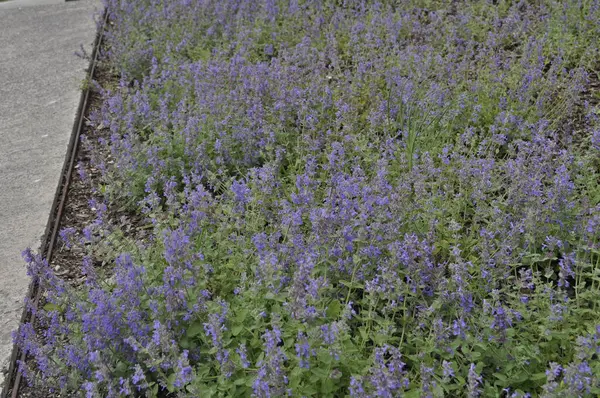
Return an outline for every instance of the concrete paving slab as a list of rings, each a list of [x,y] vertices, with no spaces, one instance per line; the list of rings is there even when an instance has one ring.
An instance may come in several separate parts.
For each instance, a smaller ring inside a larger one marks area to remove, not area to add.
[[[0,9],[19,8],[33,6],[45,5],[54,4],[63,4],[66,0],[0,0]]]
[[[88,63],[73,54],[83,45],[90,53],[96,30],[93,18],[100,6],[99,0],[60,1],[56,0],[8,0],[0,3],[0,368],[6,366],[12,349],[12,331],[17,328],[29,282],[20,252],[27,247],[39,248],[59,179],[80,97],[80,89]],[[4,375],[0,371],[0,387]]]

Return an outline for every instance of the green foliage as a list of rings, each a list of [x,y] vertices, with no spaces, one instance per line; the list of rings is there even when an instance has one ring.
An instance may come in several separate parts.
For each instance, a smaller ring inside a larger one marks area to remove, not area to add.
[[[600,215],[598,108],[582,102],[597,51],[596,2],[467,1],[282,2],[209,1],[188,3],[151,1],[112,4],[115,20],[109,54],[123,80],[108,92],[99,120],[114,133],[105,145],[112,155],[100,191],[111,205],[137,212],[147,218],[149,238],[136,241],[100,219],[86,248],[91,256],[115,267],[78,291],[57,289],[45,308],[48,325],[55,314],[71,318],[58,338],[88,356],[103,348],[101,362],[66,364],[70,357],[60,344],[44,346],[61,371],[45,372],[46,380],[85,384],[101,397],[120,378],[149,396],[357,396],[458,397],[593,396],[600,393],[600,326],[600,253],[597,246]],[[105,379],[88,379],[100,370]],[[575,127],[573,114],[583,121]]]

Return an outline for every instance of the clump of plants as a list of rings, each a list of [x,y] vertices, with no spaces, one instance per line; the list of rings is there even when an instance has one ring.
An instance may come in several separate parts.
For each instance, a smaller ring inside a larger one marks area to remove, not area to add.
[[[42,336],[29,324],[22,325],[14,340],[33,359],[22,367],[30,382],[91,397],[146,396],[183,396],[528,397],[594,396],[600,393],[600,185],[600,108],[590,96],[589,82],[597,78],[600,5],[597,1],[563,2],[327,1],[292,0],[212,1],[105,0],[111,23],[104,56],[121,80],[103,89],[104,107],[91,118],[97,127],[111,129],[111,139],[103,142],[114,162],[95,161],[103,172],[97,220],[82,232],[83,239],[63,239],[88,251],[85,286],[71,287],[54,275],[43,258],[26,252],[30,273],[46,290],[46,305],[36,311]],[[148,240],[127,237],[103,215],[112,206],[143,215],[152,231]]]

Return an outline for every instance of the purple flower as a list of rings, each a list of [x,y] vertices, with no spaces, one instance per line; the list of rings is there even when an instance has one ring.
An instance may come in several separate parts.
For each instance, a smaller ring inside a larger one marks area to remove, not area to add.
[[[237,181],[237,180],[232,183],[231,189],[234,194],[235,200],[241,204],[245,204],[249,202],[249,198],[248,195],[249,195],[251,191],[243,181]]]
[[[257,364],[260,367],[258,373],[253,385],[254,393],[257,396],[262,397],[279,396],[288,395],[287,385],[289,380],[285,372],[284,363],[287,359],[279,344],[281,343],[281,332],[276,326],[272,329],[266,331],[263,335],[265,350],[265,358]]]
[[[566,384],[568,392],[574,395],[589,394],[592,383],[592,370],[587,362],[582,362],[577,364],[573,363],[568,366],[564,369],[564,373],[563,382]]]
[[[474,397],[472,398],[479,397],[482,391],[481,389],[482,385],[482,377],[476,372],[475,365],[471,364],[469,368],[468,377],[467,394],[469,398]]]
[[[444,380],[448,381],[455,376],[454,370],[452,366],[452,363],[445,360],[443,360],[442,363],[442,368]]]
[[[308,369],[310,366],[310,357],[316,354],[315,350],[311,348],[306,335],[302,332],[298,332],[297,338],[297,342],[295,345],[296,354],[299,360],[299,366]]]
[[[592,132],[591,139],[592,146],[597,150],[600,151],[600,128],[597,128]]]
[[[181,355],[177,362],[177,374],[174,383],[174,387],[180,388],[191,382],[193,379],[193,368],[189,365],[188,356],[188,351],[184,349]]]
[[[76,233],[76,229],[71,227],[67,227],[69,228],[63,228],[59,233],[60,236],[64,243],[67,248],[71,248],[73,245],[73,239]]]
[[[143,370],[139,364],[136,364],[134,367],[135,371],[132,377],[132,381],[135,386],[139,385],[141,389],[145,383],[146,378],[144,373]]]
[[[248,361],[247,356],[246,345],[244,344],[240,344],[239,348],[236,349],[236,351],[240,357],[240,361],[242,366],[242,368],[246,369],[250,366],[250,362]]]

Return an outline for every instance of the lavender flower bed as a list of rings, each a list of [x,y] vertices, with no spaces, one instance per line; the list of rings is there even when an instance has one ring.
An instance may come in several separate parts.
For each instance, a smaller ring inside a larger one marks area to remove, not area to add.
[[[115,161],[95,161],[103,172],[102,201],[94,201],[98,219],[82,231],[63,231],[64,244],[80,246],[90,254],[82,266],[87,278],[85,286],[73,287],[57,278],[43,259],[27,252],[30,273],[45,287],[47,304],[36,313],[45,332],[41,337],[26,323],[15,336],[16,343],[32,357],[29,365],[21,364],[31,383],[88,397],[147,396],[248,396],[457,397],[594,396],[600,393],[600,186],[600,96],[589,89],[599,70],[600,5],[599,1],[448,1],[178,0],[105,0],[111,21],[106,58],[121,78],[118,85],[103,88],[104,106],[92,119],[98,128],[111,128],[111,139],[103,142]],[[129,239],[103,216],[111,205],[144,215],[149,221],[151,239]]]

